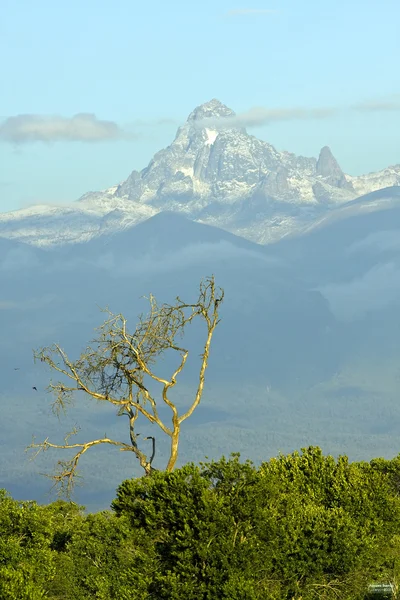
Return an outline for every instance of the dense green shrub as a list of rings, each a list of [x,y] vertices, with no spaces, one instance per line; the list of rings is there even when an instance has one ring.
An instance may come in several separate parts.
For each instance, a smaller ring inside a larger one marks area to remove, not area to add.
[[[302,451],[269,460],[257,468],[250,462],[241,462],[238,455],[198,465],[189,464],[172,472],[154,472],[152,476],[123,481],[119,487],[111,511],[85,515],[82,508],[68,502],[58,501],[46,506],[16,501],[0,490],[0,598],[6,600],[90,600],[144,600],[148,599],[191,600],[310,600],[338,598],[345,600],[363,599],[369,581],[396,581],[399,575],[400,543],[400,459],[352,463],[345,457],[324,456],[319,448],[311,447]]]

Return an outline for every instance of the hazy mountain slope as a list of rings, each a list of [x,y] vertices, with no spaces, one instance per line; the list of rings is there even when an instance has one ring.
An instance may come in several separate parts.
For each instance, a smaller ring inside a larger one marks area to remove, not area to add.
[[[335,320],[321,294],[307,290],[287,265],[282,265],[268,256],[267,249],[212,227],[193,223],[178,215],[164,213],[134,228],[108,237],[105,248],[98,238],[81,247],[73,245],[55,251],[39,252],[39,265],[22,264],[12,272],[0,270],[2,289],[7,289],[10,298],[20,300],[14,305],[4,305],[0,311],[1,345],[2,360],[0,365],[2,425],[0,472],[0,483],[14,492],[41,498],[49,483],[37,474],[50,469],[58,456],[47,454],[36,464],[28,463],[23,448],[30,443],[32,434],[62,440],[62,434],[77,422],[82,426],[81,439],[106,433],[124,439],[127,434],[120,419],[116,421],[113,412],[89,403],[64,423],[52,418],[45,389],[52,374],[40,364],[33,365],[31,349],[57,342],[74,358],[94,336],[93,330],[105,317],[98,308],[108,306],[115,312],[123,312],[127,317],[129,326],[133,328],[138,314],[147,310],[147,302],[139,297],[151,292],[161,301],[173,301],[177,294],[189,300],[195,299],[201,277],[214,273],[218,284],[225,288],[226,297],[221,314],[222,319],[213,343],[204,401],[182,444],[182,460],[201,459],[208,453],[228,452],[236,448],[237,436],[241,437],[260,420],[255,413],[244,422],[240,417],[244,392],[250,383],[258,389],[258,402],[263,405],[266,389],[285,389],[289,384],[304,388],[316,379],[330,377],[337,370],[338,348],[335,339]],[[84,469],[87,486],[79,496],[82,501],[99,507],[111,499],[118,480],[139,472],[135,462],[114,453],[100,452],[93,453]],[[185,341],[192,352],[176,393],[184,407],[195,383],[204,332],[193,324]],[[218,440],[211,446],[209,438],[216,422],[222,424]],[[160,466],[165,445],[161,440],[158,447]],[[223,392],[224,386],[236,392]],[[200,427],[193,438],[194,426]],[[168,360],[161,368],[168,368]]]
[[[185,247],[214,245],[219,244],[223,246],[229,245],[238,249],[266,257],[269,253],[266,247],[247,240],[217,227],[194,222],[184,215],[168,211],[162,211],[149,219],[127,229],[105,236],[94,238],[88,242],[71,245],[67,245],[57,248],[57,255],[68,257],[98,257],[111,249],[122,261],[126,255],[133,260],[139,256],[156,256],[161,259],[165,253],[179,253]]]
[[[172,302],[178,293],[182,298],[195,299],[200,278],[213,273],[227,295],[221,311],[222,320],[213,340],[206,390],[199,410],[183,432],[180,461],[210,459],[237,450],[256,461],[309,444],[321,444],[324,450],[357,458],[397,454],[400,429],[398,393],[400,354],[400,285],[399,268],[400,188],[394,186],[345,202],[368,184],[368,176],[361,181],[345,176],[327,148],[316,161],[283,153],[235,128],[233,111],[213,102],[195,109],[171,146],[154,157],[148,168],[104,193],[89,194],[71,207],[35,207],[0,216],[0,403],[2,422],[0,445],[0,485],[17,495],[42,499],[49,482],[37,474],[50,469],[60,456],[46,454],[36,465],[27,462],[24,450],[34,432],[40,440],[48,435],[60,441],[77,421],[82,427],[81,440],[106,433],[119,439],[128,439],[124,422],[115,419],[114,410],[92,404],[79,408],[65,424],[52,419],[45,390],[52,374],[32,360],[32,349],[58,342],[74,358],[94,336],[93,329],[105,319],[98,307],[124,313],[133,328],[138,314],[148,308],[143,296],[153,292],[160,301]],[[121,479],[141,473],[129,455],[99,450],[88,456],[83,470],[86,485],[77,498],[93,508],[106,507]],[[203,334],[199,328],[192,326],[185,341],[192,355],[175,391],[177,401],[185,407],[195,384]],[[226,230],[264,241],[280,238],[287,232],[300,233],[265,247]],[[396,178],[397,167],[381,177],[371,175],[371,187]],[[160,467],[167,445],[159,439],[157,460]],[[185,177],[170,175],[176,166]],[[223,119],[231,126],[217,130]]]
[[[400,300],[400,187],[393,187],[372,193],[339,208],[307,229],[299,236],[282,240],[273,248],[277,256],[284,260],[288,260],[301,278],[309,283],[310,287],[320,290],[329,301],[331,308],[340,319],[357,321],[357,331],[352,332],[359,341],[368,330],[371,323],[375,323],[375,335],[382,339],[387,336],[386,346],[392,347],[392,338],[399,322],[398,307]]]
[[[40,364],[33,365],[31,349],[57,342],[74,358],[93,337],[93,329],[105,319],[99,308],[108,305],[112,311],[125,313],[132,328],[138,314],[148,308],[141,296],[152,292],[162,301],[172,301],[176,295],[194,300],[200,278],[213,272],[227,295],[221,311],[222,319],[213,343],[205,393],[200,410],[183,431],[180,461],[217,457],[238,450],[255,461],[312,443],[320,443],[327,452],[347,453],[356,458],[395,453],[400,428],[396,402],[396,357],[400,359],[398,310],[378,312],[364,320],[361,327],[357,321],[342,323],[334,317],[323,292],[301,281],[301,276],[308,277],[305,267],[274,250],[273,246],[263,247],[213,227],[197,224],[177,214],[161,213],[134,228],[88,242],[45,252],[26,247],[37,254],[38,264],[20,262],[17,268],[0,270],[1,290],[8,290],[3,297],[19,301],[14,305],[3,305],[0,314],[2,360],[0,364],[2,425],[0,464],[0,484],[19,497],[34,497],[43,501],[50,483],[38,473],[49,471],[60,456],[47,453],[36,463],[30,463],[23,451],[33,435],[62,441],[64,433],[77,423],[83,427],[78,440],[105,434],[124,440],[128,438],[124,422],[115,418],[114,409],[90,404],[78,407],[69,420],[58,422],[51,414],[45,389],[52,374]],[[78,500],[93,508],[104,508],[112,498],[115,488],[122,479],[141,473],[129,455],[99,450],[88,455],[83,467],[85,486],[78,491]],[[179,380],[174,397],[185,408],[195,385],[203,332],[193,325],[185,342],[192,351],[185,375]],[[157,464],[162,467],[166,443],[159,438]],[[16,242],[4,241],[13,251]],[[154,431],[143,428],[141,433],[152,435]]]
[[[297,236],[285,238],[270,248],[276,255],[296,265],[300,276],[315,284],[321,284],[334,280],[347,279],[359,276],[379,263],[397,262],[400,249],[400,187],[391,187],[371,193],[338,208],[306,228]]]

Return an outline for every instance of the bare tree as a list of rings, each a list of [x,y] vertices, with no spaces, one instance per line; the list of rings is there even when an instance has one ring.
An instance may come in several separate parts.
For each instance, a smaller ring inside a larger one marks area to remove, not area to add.
[[[78,432],[76,428],[65,437],[64,444],[53,444],[47,439],[38,444],[34,441],[27,449],[38,449],[35,455],[50,448],[74,450],[73,459],[58,461],[58,469],[51,477],[62,492],[70,493],[76,476],[79,461],[83,454],[93,446],[108,444],[120,447],[120,451],[130,451],[135,454],[147,476],[155,469],[152,465],[155,454],[155,437],[149,436],[152,441],[152,451],[150,457],[138,446],[138,433],[134,430],[139,416],[158,426],[161,431],[170,438],[170,449],[166,470],[172,471],[177,461],[181,424],[190,417],[201,401],[212,338],[219,321],[219,306],[224,296],[223,290],[215,286],[214,275],[200,282],[198,301],[192,304],[187,304],[177,297],[174,305],[165,304],[159,305],[153,295],[149,296],[150,312],[140,316],[134,333],[128,333],[126,319],[120,314],[113,314],[107,309],[108,318],[97,330],[100,334],[75,362],[71,361],[63,349],[57,344],[34,352],[34,359],[48,364],[51,368],[64,376],[65,382],[50,383],[47,389],[54,395],[53,410],[58,416],[72,403],[78,390],[100,402],[107,402],[118,408],[117,416],[127,415],[129,422],[130,444],[105,437],[82,443],[69,443],[70,437]],[[191,404],[187,411],[180,415],[176,406],[169,397],[169,391],[174,386],[187,361],[189,351],[176,342],[178,337],[182,338],[187,325],[197,318],[202,319],[206,326],[206,337],[202,354],[197,389]],[[177,355],[177,366],[169,379],[156,375],[154,368],[155,364],[166,351],[171,351]],[[159,416],[156,401],[149,389],[151,381],[161,384],[161,400],[171,411],[171,426],[166,425]]]

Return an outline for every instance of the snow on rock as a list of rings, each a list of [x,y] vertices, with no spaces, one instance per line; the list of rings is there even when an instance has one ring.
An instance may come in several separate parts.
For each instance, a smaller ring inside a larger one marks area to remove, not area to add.
[[[218,135],[218,132],[214,130],[211,130],[207,128],[205,129],[207,137],[207,138],[205,142],[205,145],[213,145]]]
[[[134,205],[131,201],[100,194],[94,197],[90,195],[80,203],[73,203],[67,206],[47,205],[41,205],[0,214],[0,236],[21,241],[30,244],[42,247],[47,247],[90,240],[101,234],[114,232],[136,224],[151,217],[159,211],[149,205]]]
[[[87,193],[76,202],[62,206],[40,205],[0,215],[0,236],[17,239],[40,246],[49,246],[85,240],[132,226],[164,210],[180,212],[194,220],[215,225],[261,243],[269,243],[301,229],[314,219],[366,193],[389,186],[400,185],[400,164],[378,172],[356,177],[345,175],[328,147],[322,149],[318,158],[298,156],[288,152],[280,152],[268,143],[248,134],[244,128],[235,126],[234,112],[215,98],[195,108],[168,147],[156,153],[146,168],[141,171],[133,171],[124,182],[102,191]]]
[[[400,186],[400,165],[394,165],[396,166],[391,166],[381,171],[355,177],[347,176],[345,177],[351,182],[358,196],[364,195],[373,191],[387,187],[396,186]]]

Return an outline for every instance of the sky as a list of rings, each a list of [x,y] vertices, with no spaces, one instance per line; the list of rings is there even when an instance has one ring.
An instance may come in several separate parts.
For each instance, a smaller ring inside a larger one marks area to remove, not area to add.
[[[398,76],[400,3],[396,0],[337,0],[333,2],[286,0],[204,0],[198,3],[176,0],[112,0],[71,0],[64,4],[48,0],[1,0],[0,11],[1,92],[0,97],[0,213],[40,202],[60,203],[73,201],[88,191],[103,189],[123,181],[133,169],[143,169],[157,151],[172,142],[177,128],[197,105],[216,97],[240,115],[262,115],[259,119],[249,119],[248,132],[273,144],[278,149],[316,157],[321,147],[328,144],[345,172],[354,175],[378,170],[400,162],[400,80]]]

